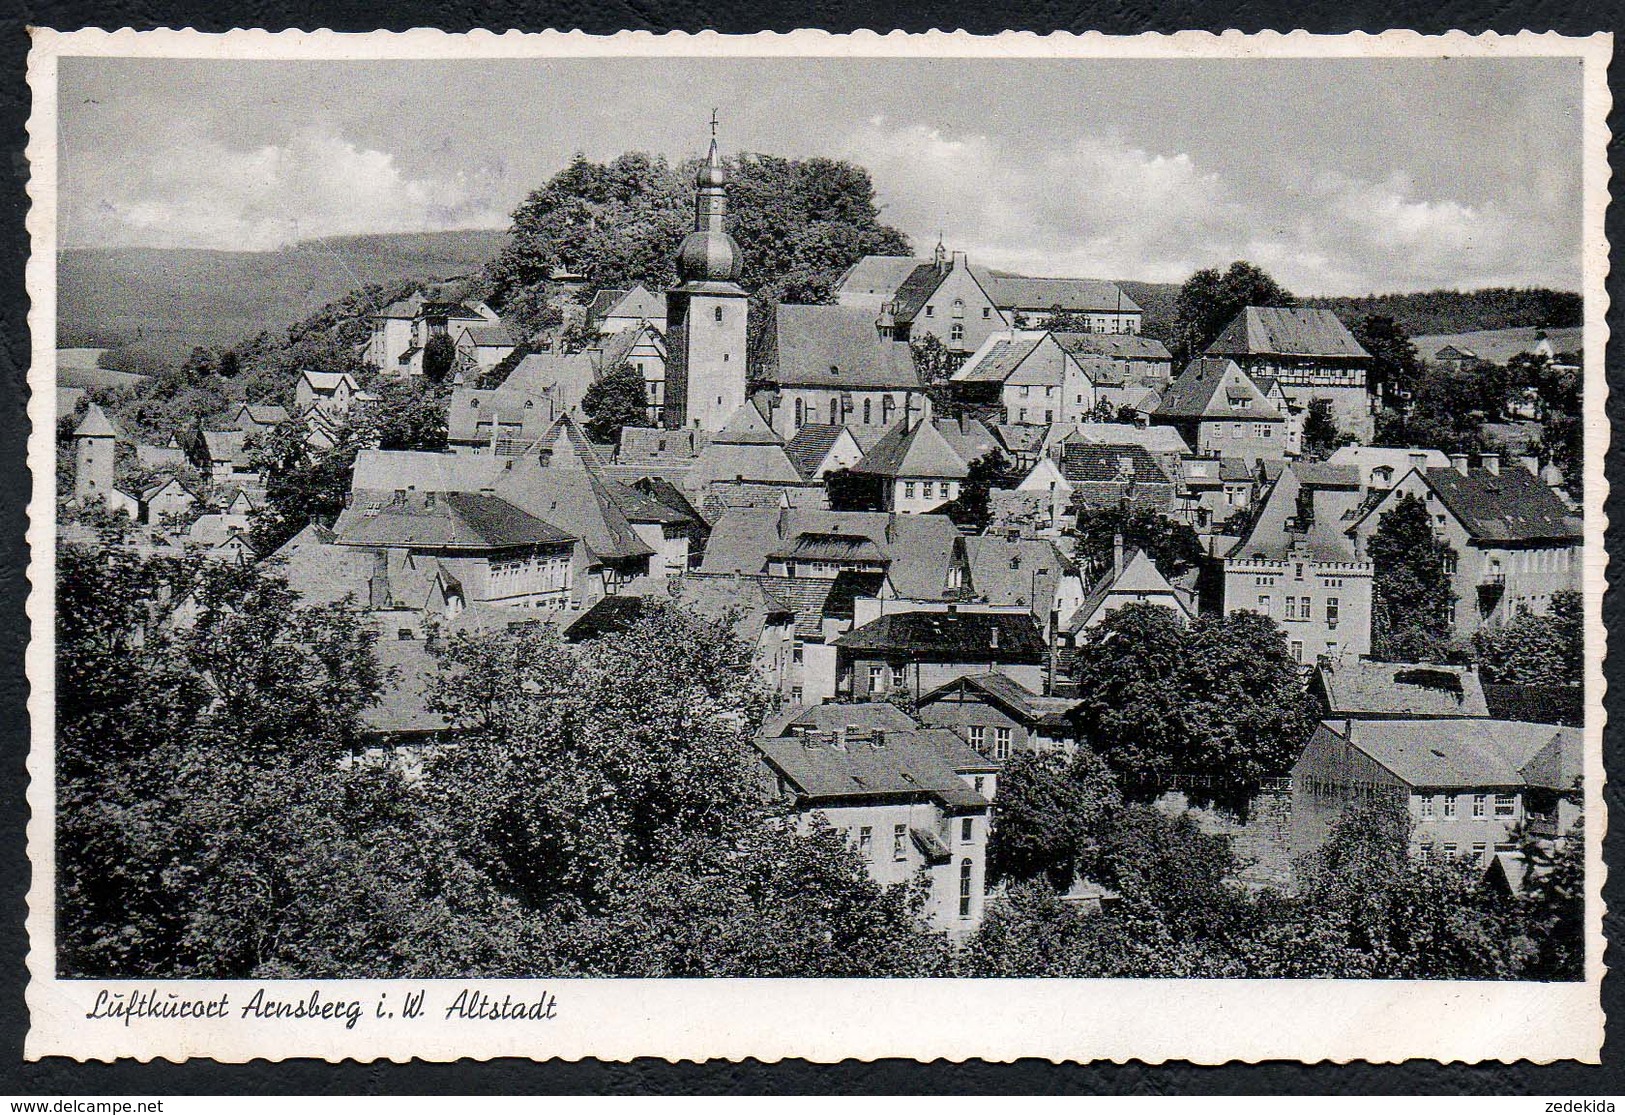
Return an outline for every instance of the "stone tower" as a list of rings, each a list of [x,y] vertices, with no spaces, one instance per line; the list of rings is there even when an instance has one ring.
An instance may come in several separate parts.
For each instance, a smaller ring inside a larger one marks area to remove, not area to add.
[[[111,501],[113,497],[115,472],[116,429],[97,403],[92,402],[74,433],[75,447],[75,468],[74,497],[81,504],[95,500]]]
[[[709,433],[718,432],[745,402],[748,295],[737,283],[743,266],[739,246],[725,230],[727,173],[718,154],[715,116],[713,112],[711,148],[696,177],[696,213],[694,230],[682,240],[676,259],[678,285],[667,293],[667,326],[666,423],[672,427],[698,428]]]

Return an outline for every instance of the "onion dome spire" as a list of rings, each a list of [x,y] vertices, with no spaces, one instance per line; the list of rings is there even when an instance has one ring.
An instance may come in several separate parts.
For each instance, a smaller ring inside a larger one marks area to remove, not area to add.
[[[685,237],[678,251],[676,268],[680,282],[736,282],[742,271],[742,258],[738,244],[725,232],[727,172],[719,153],[717,137],[717,112],[713,110],[711,122],[712,135],[708,154],[696,173],[695,230]]]

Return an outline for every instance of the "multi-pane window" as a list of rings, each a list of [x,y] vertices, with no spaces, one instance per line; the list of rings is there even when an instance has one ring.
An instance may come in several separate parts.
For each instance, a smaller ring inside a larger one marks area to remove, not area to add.
[[[974,818],[962,818],[961,827],[961,841],[967,843],[973,841],[974,835]]]
[[[906,859],[906,848],[905,843],[907,836],[907,824],[895,824],[893,838],[893,860],[901,860]]]
[[[1496,794],[1494,805],[1494,813],[1496,817],[1513,817],[1516,811],[1514,794]]]
[[[1326,601],[1326,621],[1329,627],[1336,627],[1340,619],[1340,598],[1334,597],[1329,597]]]
[[[1434,859],[1435,849],[1433,842],[1422,842],[1419,846],[1419,851],[1422,858],[1426,860]]]
[[[965,333],[963,324],[960,322],[954,322],[951,327],[950,334],[950,339],[956,341],[963,340]]]
[[[1457,815],[1457,798],[1453,795],[1445,795],[1443,801],[1443,815],[1445,819],[1455,819]]]
[[[1422,819],[1430,820],[1435,817],[1435,799],[1430,795],[1420,798],[1420,815]]]
[[[1258,611],[1262,614],[1267,615],[1271,614],[1271,595],[1258,595]]]
[[[1445,842],[1442,846],[1443,855],[1448,859],[1453,859],[1458,855],[1459,847],[1457,843],[1453,842]]]
[[[971,912],[972,861],[967,858],[961,861],[959,888],[959,917],[969,917]]]
[[[1294,661],[1302,663],[1304,645],[1301,641],[1295,640],[1290,643],[1291,651]]]
[[[1487,843],[1479,842],[1472,843],[1472,856],[1474,860],[1481,863],[1485,858],[1487,850]]]
[[[906,667],[902,664],[894,664],[891,669],[891,685],[895,688],[902,688],[905,684],[905,673]]]
[[[1001,761],[1008,759],[1010,755],[1012,731],[1010,727],[997,727],[995,730],[994,759]]]
[[[984,749],[986,741],[986,727],[978,725],[972,725],[967,728],[967,741],[972,748],[980,752]]]
[[[1487,815],[1487,795],[1483,794],[1474,794],[1472,800],[1472,814],[1473,819],[1484,819]]]
[[[866,857],[872,855],[872,828],[869,826],[861,826],[859,832],[859,840],[858,842],[860,854]]]
[[[907,481],[904,485],[904,493],[905,499],[915,499],[915,482]]]
[[[1297,598],[1289,594],[1285,599],[1285,619],[1290,620],[1296,620],[1298,617],[1297,604]]]
[[[805,644],[801,639],[795,639],[792,645],[792,662],[799,664],[804,663],[804,650]]]
[[[870,691],[878,691],[882,686],[883,666],[879,664],[871,664],[868,669],[869,687]]]

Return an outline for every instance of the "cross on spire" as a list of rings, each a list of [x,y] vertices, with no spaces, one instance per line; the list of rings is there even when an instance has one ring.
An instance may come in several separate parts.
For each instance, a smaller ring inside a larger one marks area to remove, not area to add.
[[[713,108],[710,121],[711,133],[713,140],[716,139],[718,127],[718,110]]]

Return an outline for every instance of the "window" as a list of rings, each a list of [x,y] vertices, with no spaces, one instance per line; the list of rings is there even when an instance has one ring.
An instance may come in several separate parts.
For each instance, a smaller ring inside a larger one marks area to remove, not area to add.
[[[955,299],[952,305],[952,316],[956,318],[964,318],[965,304],[962,299]]]
[[[796,427],[799,428],[805,424],[805,405],[802,399],[798,398],[795,400],[794,413],[794,419]]]
[[[1030,397],[1031,391],[1031,385],[1022,385],[1020,388],[1020,397],[1026,399]]]
[[[1453,795],[1445,795],[1443,801],[1443,815],[1445,819],[1455,819],[1457,816],[1457,798]]]
[[[1262,614],[1267,615],[1271,615],[1271,596],[1266,594],[1258,595],[1258,611]]]
[[[1331,658],[1337,657],[1339,649],[1339,644],[1335,641],[1328,641],[1326,644],[1326,655]]]
[[[1053,424],[1053,410],[1049,409],[1045,409],[1045,424],[1048,425]]]
[[[1472,856],[1474,860],[1482,863],[1485,858],[1487,850],[1487,843],[1481,842],[1476,842],[1472,844]]]
[[[984,320],[990,319],[991,313],[991,307],[983,306],[981,311],[981,315]]]
[[[1453,842],[1445,842],[1442,846],[1443,855],[1448,859],[1453,859],[1458,855],[1459,847],[1457,843]]]
[[[906,666],[902,664],[894,664],[891,669],[891,685],[895,688],[902,688],[906,683],[905,670],[906,672]]]
[[[792,703],[797,704],[802,703],[803,699],[804,691],[802,686],[797,685],[792,687],[791,692]]]
[[[926,307],[926,317],[930,318],[934,316],[934,306],[928,304]]]
[[[1419,851],[1422,858],[1428,860],[1433,859],[1435,854],[1435,845],[1431,842],[1422,842],[1419,846]]]
[[[932,481],[921,481],[922,493],[922,498],[926,499],[930,499],[934,498],[935,492],[935,483]]]
[[[974,818],[962,818],[961,827],[961,842],[968,843],[973,841],[974,837]]]
[[[840,424],[839,417],[839,400],[832,398],[829,402],[829,425],[836,425]]]
[[[1303,659],[1303,643],[1297,640],[1293,640],[1290,645],[1293,658],[1295,662],[1302,663]]]
[[[893,858],[900,861],[906,859],[906,851],[905,842],[907,835],[907,824],[895,824],[893,838]]]
[[[1447,550],[1442,556],[1443,571],[1448,575],[1454,576],[1457,571],[1457,556],[1453,550]]]
[[[804,662],[804,651],[805,645],[803,640],[799,639],[794,639],[792,646],[792,662],[799,664]]]
[[[959,892],[959,917],[969,917],[971,912],[972,861],[968,858],[962,860],[960,869]]]
[[[962,341],[965,335],[963,323],[959,322],[954,322],[951,327],[950,332],[950,339],[954,341]]]
[[[1290,620],[1295,620],[1298,618],[1297,609],[1297,598],[1289,594],[1285,599],[1285,619]]]
[[[1494,805],[1494,813],[1496,817],[1513,817],[1516,812],[1516,804],[1514,796],[1510,794],[1496,794]]]
[[[1326,622],[1329,627],[1336,628],[1340,619],[1340,598],[1330,596],[1326,601]]]
[[[1267,423],[1257,423],[1254,430],[1255,436],[1259,438],[1270,438],[1272,435],[1272,427]]]
[[[872,664],[868,667],[869,687],[871,692],[878,691],[881,687],[883,673],[884,667],[880,664]]]
[[[1294,579],[1300,581],[1304,579],[1305,565],[1301,562],[1297,562],[1294,567]]]
[[[1487,795],[1483,794],[1474,794],[1472,800],[1472,819],[1484,819],[1487,815]]]
[[[1026,408],[1020,408],[1018,412],[1017,424],[1026,424],[1027,418],[1027,412]]]
[[[980,752],[985,748],[986,738],[986,727],[978,725],[974,725],[967,728],[967,741],[972,748]]]
[[[718,324],[724,321],[724,311],[722,306],[719,305],[714,308],[714,319]]]
[[[994,760],[1003,761],[1010,758],[1012,729],[1008,727],[996,727],[995,731]]]
[[[865,425],[872,424],[872,400],[866,397],[863,402],[863,421]]]
[[[859,832],[858,846],[860,854],[866,857],[872,855],[872,828],[869,826],[861,826]]]
[[[904,497],[911,500],[915,498],[915,483],[911,481],[904,482]]]
[[[981,794],[984,792],[985,778],[982,776],[975,776],[973,780],[973,788],[976,793]]]

